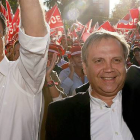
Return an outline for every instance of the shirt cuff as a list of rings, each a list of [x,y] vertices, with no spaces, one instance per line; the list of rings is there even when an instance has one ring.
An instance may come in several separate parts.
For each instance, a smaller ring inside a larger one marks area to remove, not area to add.
[[[53,102],[57,101],[62,99],[62,95],[60,93],[59,96],[55,98],[53,98]]]

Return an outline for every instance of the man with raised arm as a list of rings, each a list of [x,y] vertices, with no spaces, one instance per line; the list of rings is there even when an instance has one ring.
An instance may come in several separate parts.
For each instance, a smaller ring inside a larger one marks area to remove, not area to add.
[[[4,16],[0,14],[0,69],[0,140],[38,140],[38,133],[40,117],[41,103],[41,99],[42,95],[41,93],[45,78],[46,70],[47,56],[49,40],[49,31],[45,22],[44,16],[41,4],[40,4],[39,0],[19,0],[20,7],[21,13],[21,25],[19,33],[20,55],[17,61],[11,62],[7,59],[4,53],[4,40],[6,32],[6,22]]]

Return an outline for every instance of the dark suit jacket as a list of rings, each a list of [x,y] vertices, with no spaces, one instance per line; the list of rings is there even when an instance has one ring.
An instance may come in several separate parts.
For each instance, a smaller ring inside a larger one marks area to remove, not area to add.
[[[88,90],[86,93],[82,93],[75,95],[77,96],[67,98],[57,102],[50,104],[48,111],[48,114],[46,126],[46,140],[90,140],[90,100]],[[140,140],[139,128],[140,126],[140,115],[138,115],[140,99],[139,97],[140,95],[139,89],[140,81],[140,69],[134,66],[135,67],[132,66],[128,71],[125,85],[124,86],[122,94],[122,98],[123,116],[135,139],[136,140]],[[105,125],[103,124],[98,124],[101,125]]]
[[[140,133],[139,129],[140,125],[140,67],[132,65],[128,70],[126,79],[124,87],[122,93],[122,101],[123,113],[123,117],[129,128],[133,135],[135,140],[140,140]]]

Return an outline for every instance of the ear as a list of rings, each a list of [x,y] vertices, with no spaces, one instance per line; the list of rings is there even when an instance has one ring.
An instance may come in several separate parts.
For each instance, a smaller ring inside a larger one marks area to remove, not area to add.
[[[82,62],[83,70],[84,74],[87,75],[87,68],[86,70],[87,66],[84,62]]]

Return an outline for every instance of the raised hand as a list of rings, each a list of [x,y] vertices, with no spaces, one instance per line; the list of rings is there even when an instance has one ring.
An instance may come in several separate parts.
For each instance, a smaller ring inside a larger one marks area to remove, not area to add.
[[[58,58],[56,52],[55,54],[54,52],[53,57],[51,62],[48,60],[46,72],[46,78],[49,77],[50,77],[50,75],[55,66],[56,62]]]

